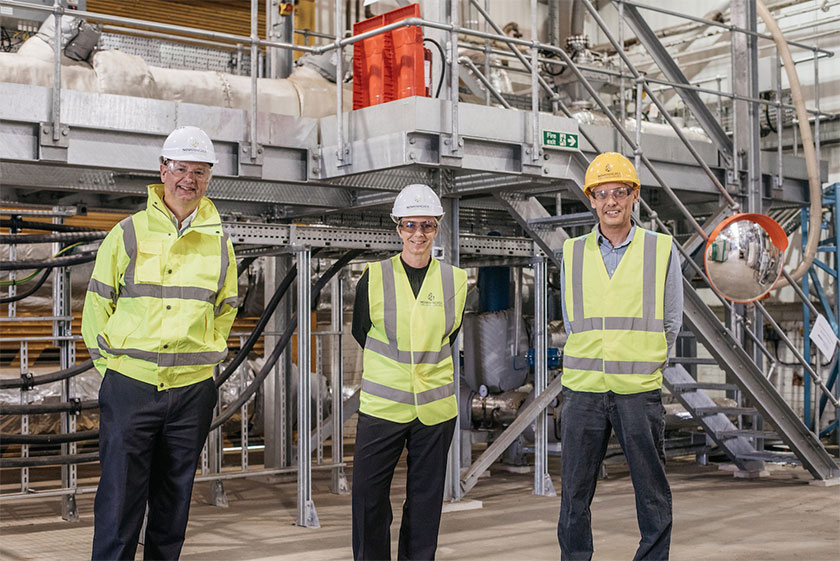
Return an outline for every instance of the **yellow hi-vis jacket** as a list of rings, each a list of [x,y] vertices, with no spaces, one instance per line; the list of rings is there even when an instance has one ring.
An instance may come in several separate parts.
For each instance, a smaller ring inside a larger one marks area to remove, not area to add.
[[[636,227],[633,238],[612,277],[608,275],[598,243],[596,230],[583,236],[565,241],[563,250],[566,309],[570,325],[570,334],[564,348],[562,382],[568,389],[584,392],[614,392],[620,394],[633,394],[661,388],[662,379],[661,369],[666,364],[668,351],[664,327],[664,288],[672,242],[672,237]]]
[[[398,254],[390,259],[368,265],[370,315],[372,324],[368,332],[363,355],[364,365],[360,399],[360,411],[371,416],[401,423],[409,422],[417,418],[425,425],[439,424],[456,416],[458,411],[455,390],[453,360],[449,337],[461,324],[466,296],[467,275],[464,270],[432,259],[417,297],[415,297]]]
[[[222,229],[220,217],[213,203],[208,198],[202,198],[192,223],[180,237],[163,202],[163,185],[149,185],[147,208],[125,219],[112,229],[100,247],[86,296],[82,320],[82,334],[96,367],[103,376],[107,367],[135,379],[154,385],[160,390],[190,385],[212,377],[214,368],[227,355],[227,338],[236,315],[237,282],[236,263],[232,242]]]

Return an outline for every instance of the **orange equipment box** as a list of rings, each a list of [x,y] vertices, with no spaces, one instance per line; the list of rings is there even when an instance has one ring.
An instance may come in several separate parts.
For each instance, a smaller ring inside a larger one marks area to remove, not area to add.
[[[353,108],[356,109],[415,95],[428,95],[426,86],[423,39],[422,30],[418,27],[403,27],[356,42],[354,46],[353,76]],[[357,23],[353,25],[354,36],[411,17],[420,17],[420,5],[415,3]]]

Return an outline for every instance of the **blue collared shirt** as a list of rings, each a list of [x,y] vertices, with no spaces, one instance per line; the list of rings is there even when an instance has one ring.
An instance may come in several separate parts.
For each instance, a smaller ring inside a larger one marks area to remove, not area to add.
[[[669,355],[681,327],[683,312],[683,296],[682,275],[680,269],[680,262],[676,246],[672,245],[668,269],[665,280],[664,299],[664,327]],[[633,224],[626,239],[614,247],[609,240],[601,234],[600,226],[596,225],[592,231],[597,234],[597,239],[608,275],[612,277],[633,238],[637,226]],[[561,274],[561,297],[563,321],[566,333],[570,333],[570,325],[566,309],[565,288],[565,274]]]

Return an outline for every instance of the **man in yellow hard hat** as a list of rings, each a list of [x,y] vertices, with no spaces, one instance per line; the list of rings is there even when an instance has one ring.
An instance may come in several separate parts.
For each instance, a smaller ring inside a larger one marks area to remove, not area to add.
[[[597,155],[586,171],[584,189],[600,221],[590,233],[563,243],[562,307],[565,327],[569,336],[563,351],[563,400],[561,416],[562,464],[561,509],[557,527],[562,560],[590,560],[593,553],[590,507],[610,435],[614,431],[627,460],[635,492],[637,517],[641,538],[633,561],[657,561],[668,560],[672,522],[671,492],[665,475],[664,434],[664,409],[661,399],[662,370],[681,326],[683,306],[682,281],[678,256],[671,236],[642,229],[633,222],[632,211],[639,196],[640,182],[634,166],[623,156],[614,152]]]
[[[218,394],[213,378],[214,367],[227,355],[227,338],[236,314],[237,285],[236,262],[231,241],[223,231],[220,216],[212,202],[204,196],[211,181],[212,166],[217,160],[211,139],[198,127],[186,126],[172,131],[160,151],[160,184],[149,185],[147,207],[116,225],[100,246],[83,309],[82,332],[94,364],[103,377],[99,395],[100,412],[99,447],[101,474],[94,505],[93,560],[134,559],[147,502],[148,512],[144,546],[144,559],[178,559],[183,544],[195,471],[209,429]]]
[[[439,198],[428,185],[412,184],[402,189],[394,203],[391,214],[403,244],[401,253],[383,261],[369,264],[356,287],[352,334],[365,351],[353,469],[352,500],[352,540],[354,560],[391,560],[390,528],[392,520],[390,487],[396,465],[403,451],[407,449],[407,468],[406,495],[399,534],[398,559],[418,561],[434,559],[441,516],[447,456],[455,428],[458,410],[455,392],[453,360],[457,360],[457,349],[453,349],[465,307],[467,276],[464,270],[439,261],[430,255],[443,211]]]

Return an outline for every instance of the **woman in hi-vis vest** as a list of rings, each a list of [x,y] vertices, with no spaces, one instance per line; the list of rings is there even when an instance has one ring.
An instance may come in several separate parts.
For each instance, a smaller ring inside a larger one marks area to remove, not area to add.
[[[354,558],[358,560],[391,560],[390,527],[393,518],[390,502],[390,488],[395,468],[404,448],[408,450],[406,492],[399,538],[398,559],[434,560],[440,522],[447,457],[457,418],[453,361],[459,356],[453,347],[461,323],[465,303],[467,276],[465,271],[431,257],[432,244],[444,213],[439,198],[428,185],[414,184],[405,187],[396,198],[391,215],[403,244],[402,252],[392,258],[368,265],[357,285],[353,318],[353,336],[364,349],[363,374],[353,468],[352,501],[352,538]]]

